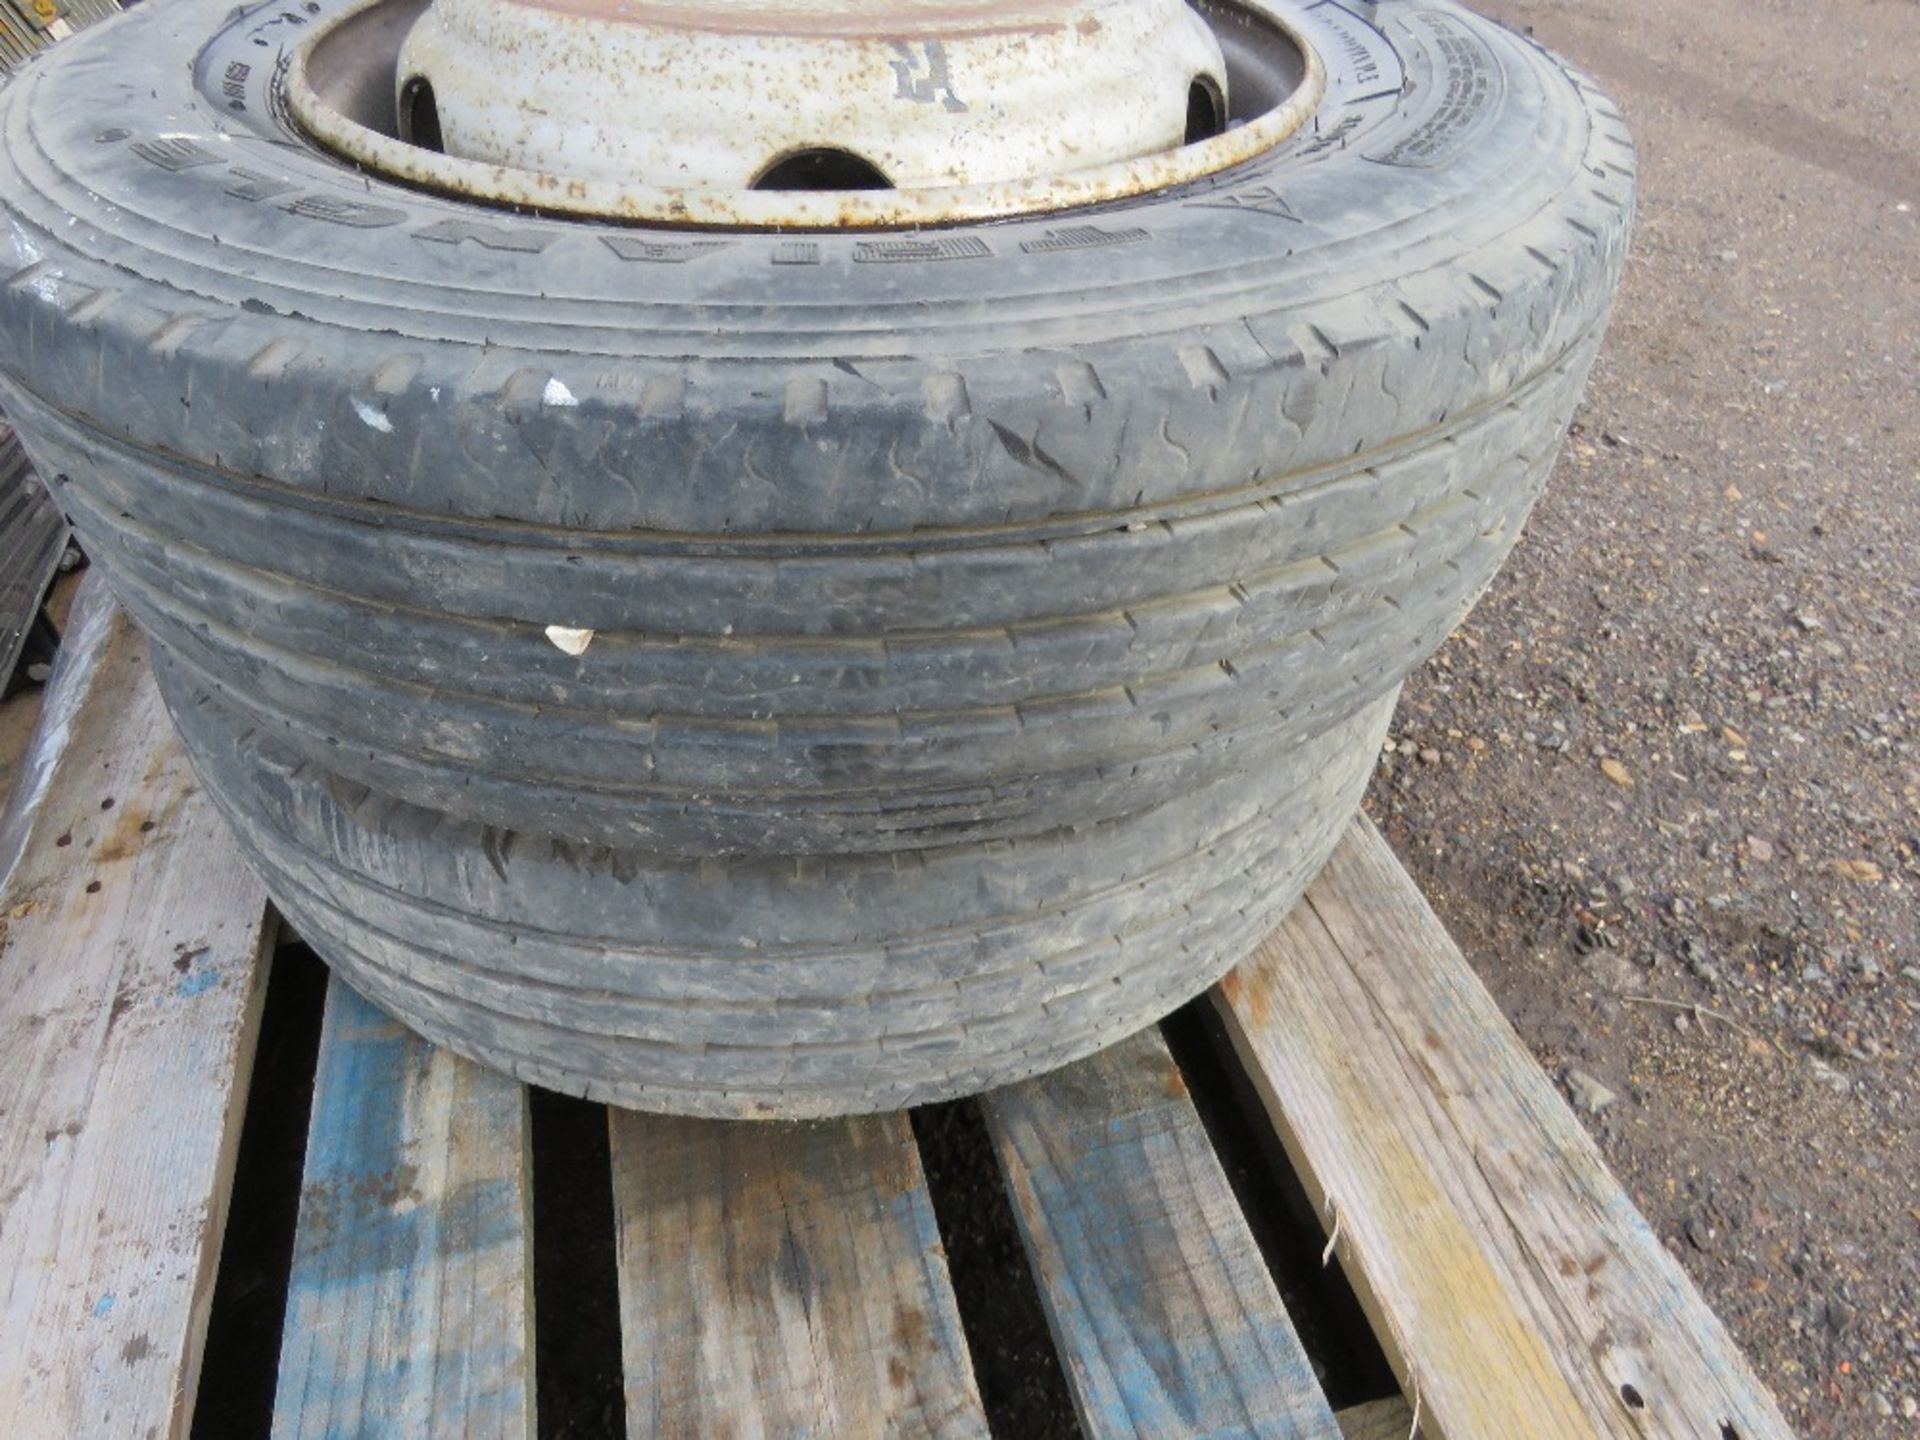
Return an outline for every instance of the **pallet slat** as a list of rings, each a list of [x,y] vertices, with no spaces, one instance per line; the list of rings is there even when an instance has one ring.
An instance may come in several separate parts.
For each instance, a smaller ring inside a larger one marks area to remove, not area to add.
[[[275,1401],[274,1440],[373,1434],[523,1438],[533,1433],[530,1249],[531,1184],[525,1087],[419,1039],[335,979],[329,983]]]
[[[1064,1070],[992,1093],[982,1103],[1057,1347],[1066,1366],[1084,1432],[1091,1438],[1239,1435],[1339,1440],[1340,1432],[1174,1062],[1156,1029]]]
[[[20,4],[18,0],[0,0],[0,83],[39,51],[106,16],[118,13],[121,7],[117,0],[80,0],[76,3],[59,5],[56,18],[46,22],[31,14],[32,7]]]
[[[0,689],[9,681],[67,545],[67,522],[45,490],[15,438],[0,427]]]
[[[102,669],[127,665],[125,643],[115,638],[129,624],[101,582],[89,575],[79,586],[67,622],[67,631],[56,654],[53,673],[41,697],[41,704],[28,748],[15,767],[12,786],[0,818],[0,889],[8,885],[36,828],[79,716],[99,682]],[[125,680],[105,691],[125,699]],[[48,865],[39,866],[44,881]],[[62,855],[71,856],[71,848],[62,848]]]
[[[0,1347],[0,1435],[182,1436],[188,1428],[263,990],[261,952],[270,928],[264,894],[191,777],[148,672],[144,646],[93,579],[87,580],[7,826],[10,871],[0,905]]]
[[[904,1112],[816,1124],[710,1122],[614,1111],[610,1120],[629,1434],[763,1437],[985,1436],[986,1426],[914,1140]]]
[[[1323,875],[1280,929],[1215,992],[1228,1029],[1309,1192],[1337,1228],[1338,1253],[1429,1433],[1461,1440],[1528,1435],[1785,1440],[1791,1433],[1726,1332],[1637,1211],[1375,829],[1358,819]]]

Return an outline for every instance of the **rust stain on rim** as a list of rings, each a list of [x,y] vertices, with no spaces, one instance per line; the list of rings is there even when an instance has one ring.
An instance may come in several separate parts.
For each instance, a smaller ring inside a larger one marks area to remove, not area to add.
[[[1313,115],[1325,92],[1327,73],[1313,48],[1269,0],[1241,0],[1241,7],[1282,34],[1301,56],[1303,74],[1289,95],[1270,109],[1209,139],[1137,158],[983,184],[884,190],[760,190],[647,184],[565,175],[445,155],[384,134],[332,107],[315,88],[308,72],[315,52],[342,25],[393,0],[359,0],[336,14],[294,51],[285,83],[289,111],[298,125],[322,146],[378,174],[442,194],[499,206],[517,206],[562,216],[726,230],[865,230],[906,229],[1019,217],[1087,207],[1188,183],[1249,160],[1289,138]],[[1041,18],[1053,0],[985,0],[971,6],[944,1],[949,17]],[[596,16],[622,10],[621,0],[515,0],[541,9],[580,5]],[[633,5],[673,17],[699,15],[689,7]],[[855,13],[864,5],[878,13],[882,0],[854,0]]]

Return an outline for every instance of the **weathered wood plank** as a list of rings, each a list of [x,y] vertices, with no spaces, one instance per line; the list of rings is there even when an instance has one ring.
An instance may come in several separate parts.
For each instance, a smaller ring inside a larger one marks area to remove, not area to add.
[[[149,675],[143,643],[90,580],[82,613],[96,617],[73,627],[62,660],[68,678],[50,702],[21,782],[37,792],[14,811],[19,849],[0,900],[0,1397],[0,1435],[173,1436],[188,1430],[262,994],[269,918],[263,893],[191,776]]]
[[[364,1435],[523,1437],[533,1434],[530,1244],[531,1186],[525,1087],[428,1044],[334,979],[328,990],[275,1402],[275,1440]]]
[[[31,6],[11,7],[0,5],[0,82],[40,49],[65,38],[84,26],[120,10],[117,0],[67,0],[57,6],[58,13],[43,22]],[[15,17],[33,17],[24,23]]]
[[[1301,906],[1216,993],[1229,1031],[1313,1199],[1337,1230],[1337,1250],[1428,1433],[1458,1440],[1534,1435],[1766,1440],[1791,1433],[1732,1341],[1638,1212],[1376,831],[1359,819]]]
[[[41,697],[41,704],[27,748],[20,758],[0,816],[0,889],[5,887],[22,857],[73,734],[75,720],[101,680],[103,669],[124,670],[123,646],[117,640],[127,623],[102,581],[90,575],[78,587],[51,677]],[[125,703],[124,676],[114,699],[109,704]]]
[[[615,1111],[610,1118],[629,1434],[653,1436],[820,1437],[981,1436],[986,1428],[917,1150],[904,1112],[809,1124],[699,1121]]]
[[[6,687],[65,550],[68,530],[65,518],[51,500],[13,435],[0,423],[0,691]]]
[[[1064,1359],[1083,1429],[1091,1438],[1243,1435],[1339,1440],[1335,1421],[1179,1073],[1157,1030],[1149,1030],[1075,1066],[982,1097],[985,1113],[1058,1350]]]

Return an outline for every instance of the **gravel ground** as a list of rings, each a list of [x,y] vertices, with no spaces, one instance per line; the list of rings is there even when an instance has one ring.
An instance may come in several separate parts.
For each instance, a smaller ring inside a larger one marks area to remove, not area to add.
[[[1804,1438],[1920,1434],[1920,1129],[1913,1103],[1920,1050],[1920,637],[1920,86],[1920,8],[1909,0],[1492,0],[1481,7],[1578,61],[1623,104],[1641,149],[1637,245],[1607,346],[1556,476],[1513,560],[1463,630],[1409,686],[1368,805],[1543,1064],[1560,1077],[1630,1191],[1750,1354]]]

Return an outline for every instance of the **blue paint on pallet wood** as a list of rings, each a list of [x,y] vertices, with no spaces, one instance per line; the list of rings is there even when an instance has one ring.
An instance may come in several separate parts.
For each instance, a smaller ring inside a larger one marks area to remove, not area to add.
[[[335,979],[328,992],[275,1405],[274,1438],[438,1435],[524,1437],[532,1433],[527,1135],[523,1086],[428,1045]]]
[[[1288,1440],[1338,1440],[1340,1431],[1168,1050],[1156,1031],[1148,1031],[1073,1067],[989,1094],[982,1102],[1057,1347],[1063,1358],[1084,1431],[1090,1437],[1284,1437]]]

